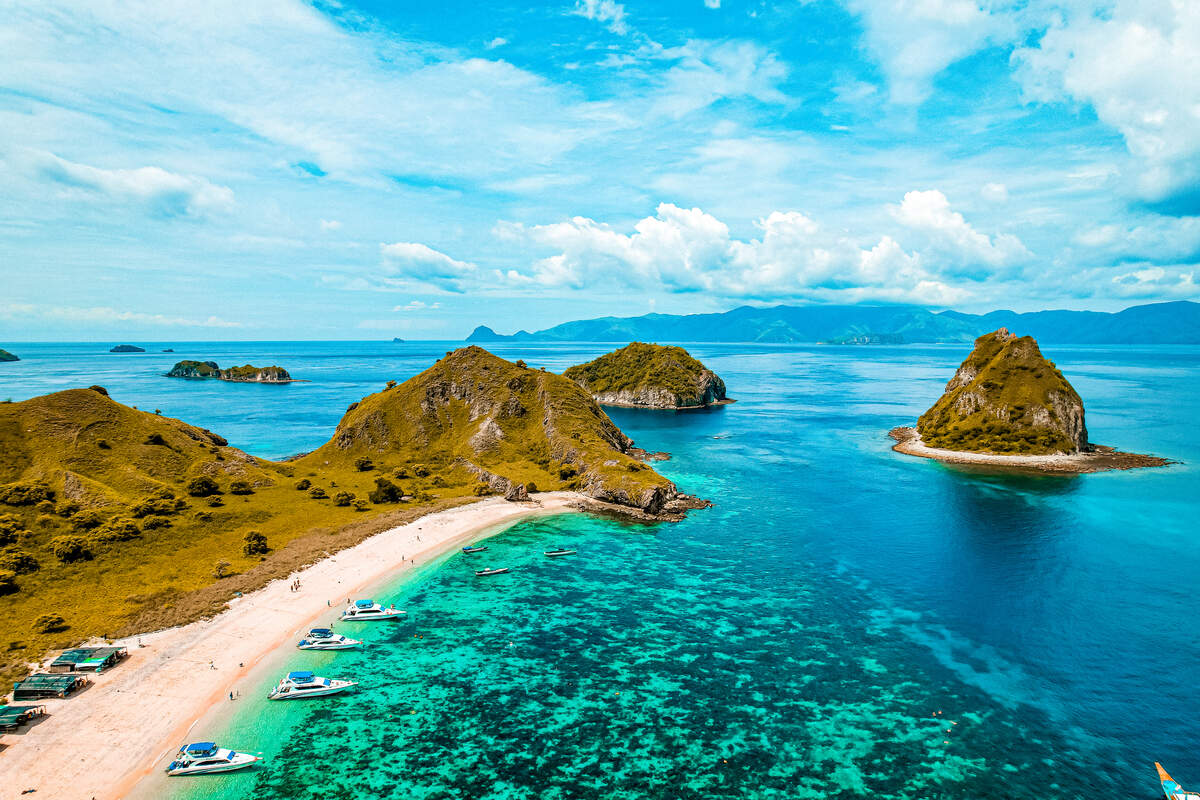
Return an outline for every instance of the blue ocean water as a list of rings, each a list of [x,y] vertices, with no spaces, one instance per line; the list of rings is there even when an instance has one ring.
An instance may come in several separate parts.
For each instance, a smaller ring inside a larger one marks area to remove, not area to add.
[[[408,608],[408,622],[361,630],[372,646],[358,653],[289,655],[288,665],[363,681],[359,692],[336,701],[268,705],[265,685],[244,687],[244,704],[216,737],[269,756],[258,772],[171,784],[178,798],[821,798],[1000,798],[1155,797],[1154,760],[1186,784],[1200,782],[1197,685],[1200,680],[1200,513],[1200,348],[1048,348],[1085,400],[1092,441],[1180,460],[1170,468],[1068,477],[1002,474],[954,468],[891,453],[886,429],[912,420],[937,397],[965,350],[954,346],[855,347],[704,345],[688,348],[724,377],[737,404],[690,414],[611,409],[611,417],[643,447],[674,454],[658,468],[685,489],[717,504],[675,525],[638,525],[574,514],[519,523],[491,538],[488,562],[512,566],[512,574],[478,581],[463,556],[451,555],[386,588],[379,599]],[[276,457],[312,449],[328,438],[346,405],[391,380],[412,376],[454,343],[338,343],[169,344],[178,352],[113,355],[97,345],[6,345],[27,360],[0,366],[0,398],[20,399],[64,387],[100,383],[118,400],[210,427],[257,456]],[[310,383],[264,386],[178,381],[158,377],[178,358],[281,364]],[[495,352],[556,371],[612,348],[592,345],[500,345]],[[575,546],[578,556],[551,561],[539,554],[558,543]]]

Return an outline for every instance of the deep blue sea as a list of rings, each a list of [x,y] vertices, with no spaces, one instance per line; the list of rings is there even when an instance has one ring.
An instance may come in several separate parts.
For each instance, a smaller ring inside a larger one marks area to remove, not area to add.
[[[408,608],[408,622],[361,631],[372,645],[359,653],[289,655],[289,666],[362,681],[361,690],[340,700],[270,705],[259,699],[268,686],[247,686],[247,701],[216,736],[229,745],[267,753],[259,772],[173,783],[178,798],[1038,798],[1155,798],[1155,759],[1184,784],[1200,784],[1200,404],[1200,347],[1046,348],[1085,400],[1092,441],[1182,461],[1165,469],[1060,477],[974,472],[892,453],[886,430],[910,422],[936,399],[968,348],[961,346],[840,347],[697,344],[688,348],[723,377],[736,404],[705,412],[609,411],[641,447],[673,453],[658,469],[716,506],[678,524],[645,526],[570,514],[517,524],[490,539],[489,561],[513,567],[511,574],[477,581],[464,557],[453,554],[386,588],[378,599]],[[282,343],[147,344],[177,352],[116,355],[95,344],[4,345],[26,360],[0,366],[0,398],[20,399],[72,386],[104,384],[116,400],[211,428],[252,454],[273,458],[313,449],[329,437],[347,404],[422,369],[455,343]],[[271,386],[177,381],[159,376],[181,357],[282,366],[311,383]],[[557,371],[613,348],[591,345],[497,345],[495,353]],[[545,560],[540,551],[562,543],[579,549],[574,558]]]

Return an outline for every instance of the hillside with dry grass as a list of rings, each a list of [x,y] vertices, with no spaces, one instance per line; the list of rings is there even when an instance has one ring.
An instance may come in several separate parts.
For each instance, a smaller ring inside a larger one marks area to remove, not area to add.
[[[96,636],[118,636],[184,622],[218,611],[235,591],[245,592],[379,531],[432,511],[500,492],[520,500],[528,491],[574,489],[597,498],[654,513],[677,494],[671,483],[628,453],[631,443],[582,389],[563,377],[507,362],[475,346],[454,352],[403,384],[394,383],[352,405],[330,441],[314,452],[291,462],[273,462],[247,455],[213,432],[117,403],[101,388],[75,389],[0,406],[0,623],[0,678],[12,678],[46,651]]]

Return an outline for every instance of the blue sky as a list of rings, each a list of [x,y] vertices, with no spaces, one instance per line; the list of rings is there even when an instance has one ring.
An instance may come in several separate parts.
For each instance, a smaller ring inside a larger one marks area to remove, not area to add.
[[[721,310],[745,303],[910,303],[963,310],[1121,307],[1200,294],[1200,5],[1188,0],[799,0],[794,2],[575,0],[529,6],[473,3],[181,2],[0,2],[0,333],[0,340],[89,339],[460,338],[480,323],[504,332],[592,316]]]

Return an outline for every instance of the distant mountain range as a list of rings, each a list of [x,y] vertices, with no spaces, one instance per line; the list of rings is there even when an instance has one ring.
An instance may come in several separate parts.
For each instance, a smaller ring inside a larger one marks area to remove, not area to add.
[[[1179,301],[1134,306],[1115,313],[1059,310],[1019,313],[1003,310],[977,315],[953,311],[933,312],[917,306],[809,306],[739,307],[727,312],[687,315],[651,314],[630,318],[609,317],[569,322],[532,333],[523,330],[511,335],[502,335],[483,325],[476,328],[466,340],[475,343],[507,341],[694,342],[828,343],[844,344],[966,342],[1003,326],[1020,335],[1032,335],[1041,342],[1079,344],[1200,344],[1200,303]]]

